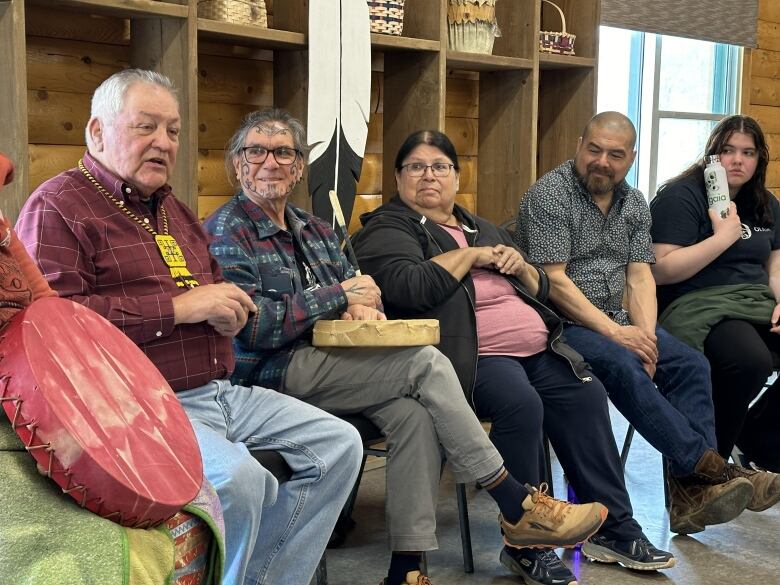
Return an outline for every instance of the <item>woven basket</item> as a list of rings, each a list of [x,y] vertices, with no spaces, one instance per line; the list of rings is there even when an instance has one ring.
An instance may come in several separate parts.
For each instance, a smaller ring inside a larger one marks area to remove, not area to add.
[[[544,52],[568,55],[574,55],[574,42],[577,36],[566,32],[566,22],[564,14],[560,7],[549,0],[541,0],[554,7],[558,12],[560,16],[562,27],[562,32],[540,31],[540,51]]]
[[[258,26],[265,28],[268,26],[265,0],[198,0],[198,17],[238,24]]]
[[[495,38],[500,35],[495,16],[495,4],[497,0],[449,0],[448,9],[448,45],[450,50],[467,52],[491,54]]]
[[[405,0],[367,0],[369,10],[370,26],[371,32],[394,35],[401,35],[403,28],[404,6]]]

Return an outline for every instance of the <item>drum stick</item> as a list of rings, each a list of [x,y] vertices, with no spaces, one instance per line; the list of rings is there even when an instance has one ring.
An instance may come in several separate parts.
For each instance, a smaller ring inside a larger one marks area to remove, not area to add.
[[[329,197],[334,213],[335,224],[338,234],[342,239],[344,243],[347,257],[355,270],[356,275],[359,276],[362,274],[359,268],[358,262],[348,234],[345,220],[337,194],[335,190],[329,190]]]

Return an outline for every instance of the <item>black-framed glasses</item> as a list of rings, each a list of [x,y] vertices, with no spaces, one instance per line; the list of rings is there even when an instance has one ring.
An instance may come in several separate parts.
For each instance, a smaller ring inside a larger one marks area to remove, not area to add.
[[[421,163],[409,163],[401,166],[401,168],[406,170],[407,174],[411,177],[416,178],[422,177],[429,167],[431,169],[432,173],[435,177],[441,178],[449,176],[451,171],[455,166],[451,163],[436,162],[430,165],[428,165]]]
[[[298,150],[288,147],[280,147],[273,149],[267,149],[261,146],[248,146],[241,149],[247,162],[251,164],[263,164],[266,160],[269,154],[272,154],[277,164],[285,166],[293,164],[301,154]]]

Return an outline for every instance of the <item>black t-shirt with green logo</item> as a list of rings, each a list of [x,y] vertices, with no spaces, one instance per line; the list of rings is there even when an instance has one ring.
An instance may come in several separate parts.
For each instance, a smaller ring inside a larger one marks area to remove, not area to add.
[[[768,284],[767,262],[771,251],[780,248],[780,203],[772,196],[770,200],[774,225],[767,227],[756,226],[744,211],[745,198],[741,195],[734,199],[742,224],[742,236],[723,253],[691,278],[676,284],[658,286],[659,313],[674,300],[685,293],[705,287],[732,284]],[[708,210],[705,188],[692,176],[662,188],[650,205],[652,220],[651,234],[653,242],[685,246],[693,245],[713,235],[712,224],[707,212]]]

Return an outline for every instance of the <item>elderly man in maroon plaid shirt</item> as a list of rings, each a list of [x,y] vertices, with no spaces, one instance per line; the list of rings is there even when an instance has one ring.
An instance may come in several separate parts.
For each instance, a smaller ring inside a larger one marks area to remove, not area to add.
[[[61,295],[90,307],[116,325],[144,351],[166,377],[190,417],[201,448],[206,475],[216,488],[224,511],[226,534],[225,584],[252,584],[309,583],[336,519],[354,483],[362,453],[359,436],[351,426],[307,404],[266,388],[236,386],[228,381],[235,363],[230,341],[257,309],[247,294],[226,281],[208,250],[208,238],[194,214],[174,197],[167,182],[176,160],[181,122],[174,88],[168,78],[150,71],[128,70],[113,75],[96,90],[86,131],[88,150],[76,168],[64,172],[40,186],[26,202],[17,225],[19,235],[52,287]],[[280,451],[293,472],[291,480],[281,485],[247,451],[263,449]]]

